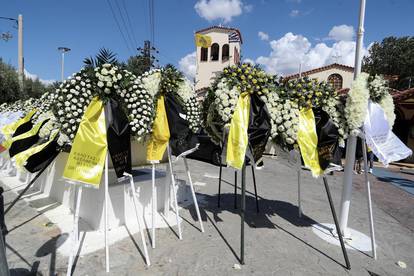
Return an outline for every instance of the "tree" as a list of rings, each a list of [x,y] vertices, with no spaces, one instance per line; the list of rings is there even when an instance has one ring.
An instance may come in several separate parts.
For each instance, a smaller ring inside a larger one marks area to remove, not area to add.
[[[375,42],[369,50],[369,55],[363,59],[363,71],[373,75],[378,74],[393,76],[397,75],[399,79],[390,82],[390,86],[397,89],[408,89],[411,80],[411,87],[414,87],[414,37],[410,36],[402,37],[399,38],[391,36],[383,39],[382,43]]]
[[[41,97],[41,95],[52,88],[43,84],[38,78],[34,80],[29,78],[24,78],[23,89],[22,92],[19,85],[18,74],[16,69],[12,66],[3,62],[0,57],[0,103],[9,102],[13,102],[20,99],[26,99],[30,97],[37,98]]]
[[[0,57],[0,103],[16,101],[22,97],[22,95],[20,91],[18,79],[18,75],[14,68],[10,65],[3,62]]]

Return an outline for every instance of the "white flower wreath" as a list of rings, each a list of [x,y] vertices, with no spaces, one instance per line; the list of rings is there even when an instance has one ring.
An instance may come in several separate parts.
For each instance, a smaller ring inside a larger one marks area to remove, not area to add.
[[[352,84],[346,100],[345,115],[349,129],[351,135],[357,135],[361,126],[362,126],[366,116],[369,96],[369,92],[367,82],[368,78],[368,74],[362,72]]]
[[[298,123],[299,111],[298,104],[288,99],[284,99],[280,98],[276,91],[273,91],[261,96],[262,100],[266,103],[271,119],[271,136],[272,140],[277,141],[276,143],[284,148],[293,146],[296,142],[297,138]]]
[[[396,116],[394,112],[395,106],[392,97],[389,92],[388,82],[380,75],[376,75],[373,79],[369,84],[370,99],[374,102],[378,103],[383,109],[385,113],[390,127],[392,128],[394,124]]]
[[[143,138],[152,131],[152,126],[155,115],[155,95],[159,92],[160,76],[160,69],[154,69],[133,80],[133,84],[126,89],[122,90],[120,95],[124,100],[128,111],[132,135],[134,137],[139,140]],[[131,78],[134,75],[130,75]]]
[[[194,133],[198,132],[201,126],[201,111],[199,103],[196,98],[196,96],[193,84],[189,80],[184,78],[182,82],[179,85],[177,91],[177,95],[182,99],[184,104],[183,108],[186,113],[186,118],[189,123],[189,126],[192,132]]]

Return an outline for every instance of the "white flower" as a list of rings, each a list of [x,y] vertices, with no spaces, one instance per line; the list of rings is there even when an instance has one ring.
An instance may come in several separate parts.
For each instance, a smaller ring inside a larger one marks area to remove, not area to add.
[[[101,81],[99,81],[97,85],[99,85],[97,86],[102,88],[104,85],[105,84]]]
[[[109,88],[105,88],[104,91],[104,93],[109,94],[111,93],[111,90]]]
[[[355,133],[362,125],[366,117],[368,104],[369,92],[367,85],[368,74],[362,72],[358,77],[352,84],[346,101],[345,114],[350,130]]]
[[[108,75],[108,70],[105,68],[103,68],[100,73],[103,75]]]

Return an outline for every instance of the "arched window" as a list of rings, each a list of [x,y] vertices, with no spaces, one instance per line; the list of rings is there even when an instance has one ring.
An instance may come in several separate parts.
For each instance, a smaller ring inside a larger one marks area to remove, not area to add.
[[[223,63],[224,61],[228,61],[229,59],[229,46],[228,44],[224,44],[222,47],[222,59]]]
[[[328,83],[332,85],[332,87],[336,90],[342,89],[343,84],[343,80],[342,75],[334,73],[336,74],[331,74],[328,78]]]
[[[201,47],[201,50],[200,61],[207,61],[208,59],[208,48]]]
[[[211,45],[211,51],[210,60],[213,61],[218,61],[219,59],[219,45],[216,43],[215,43]]]

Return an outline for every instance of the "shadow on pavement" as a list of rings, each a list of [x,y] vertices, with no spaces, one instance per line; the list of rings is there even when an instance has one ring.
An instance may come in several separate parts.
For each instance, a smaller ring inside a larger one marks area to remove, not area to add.
[[[288,202],[276,200],[270,200],[262,198],[259,199],[260,213],[256,212],[255,203],[255,198],[252,196],[246,195],[246,202],[245,221],[250,227],[259,228],[275,228],[274,223],[269,218],[269,216],[278,216],[284,219],[290,223],[298,227],[309,227],[317,223],[316,221],[302,213],[302,218],[298,218],[298,207]],[[239,208],[235,209],[234,206],[234,194],[230,193],[221,194],[221,207],[217,208],[218,195],[211,196],[211,195],[197,193],[197,197],[203,201],[200,204],[200,210],[203,222],[207,220],[206,210],[212,213],[215,222],[219,222],[223,220],[218,216],[225,211],[237,214],[241,213]],[[191,215],[194,220],[198,220],[195,209],[193,205],[189,205],[189,206],[184,207],[189,210]],[[237,195],[237,200],[240,204],[241,195]]]
[[[280,230],[334,262],[344,268],[345,266],[308,242],[275,223],[268,218],[277,215],[297,227],[310,227],[314,224],[320,224],[303,213],[301,218],[298,217],[298,207],[288,202],[276,200],[271,200],[260,197],[259,201],[260,209],[259,213],[256,212],[255,203],[255,196],[246,195],[246,200],[245,221],[251,228],[271,228]],[[234,209],[234,193],[221,194],[221,207],[217,208],[218,195],[211,196],[206,194],[196,193],[199,200],[201,216],[203,221],[209,221],[213,226],[237,260],[240,261],[240,258],[218,227],[216,223],[223,221],[220,217],[220,214],[225,211],[233,213],[238,215],[240,212],[240,208]],[[197,215],[193,204],[184,206],[185,209],[188,209],[194,221],[197,221]],[[197,229],[197,224],[184,220]],[[206,213],[207,211],[213,213],[213,219]],[[237,199],[240,205],[241,195],[237,195]]]
[[[70,236],[66,233],[55,236],[51,239],[45,243],[39,248],[35,254],[36,257],[44,257],[48,255],[50,255],[49,269],[49,275],[55,275],[56,263],[56,251],[66,240]]]

